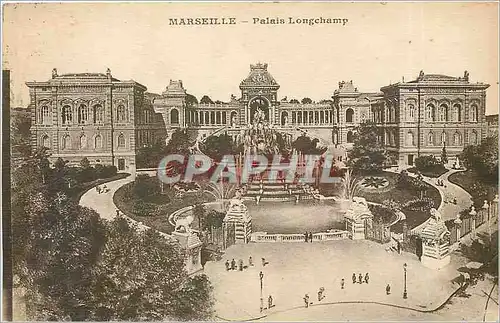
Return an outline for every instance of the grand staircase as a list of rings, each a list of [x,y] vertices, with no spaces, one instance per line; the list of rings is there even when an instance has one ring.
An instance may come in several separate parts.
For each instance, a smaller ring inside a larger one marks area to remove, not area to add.
[[[275,180],[271,181],[268,179],[265,178],[261,179],[255,179],[245,186],[243,193],[243,199],[249,201],[256,201],[257,203],[265,201],[280,201],[284,202],[289,201],[295,201],[297,204],[299,200],[303,200],[314,199],[313,195],[308,192],[308,188],[306,185],[298,183],[288,183],[282,180]]]

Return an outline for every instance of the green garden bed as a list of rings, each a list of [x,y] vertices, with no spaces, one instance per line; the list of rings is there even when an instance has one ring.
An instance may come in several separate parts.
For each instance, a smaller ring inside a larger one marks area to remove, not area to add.
[[[420,194],[409,187],[405,187],[401,188],[397,187],[398,174],[387,172],[375,174],[370,176],[384,177],[389,181],[389,185],[379,190],[360,190],[357,195],[363,197],[368,201],[382,204],[385,201],[392,200],[402,205],[409,201],[421,198]],[[406,215],[408,228],[411,229],[419,225],[425,221],[430,217],[429,213],[424,211],[403,209],[402,212]],[[427,189],[423,198],[429,198],[436,209],[438,208],[441,202],[441,197],[438,190],[429,184],[426,184]],[[400,231],[401,228],[397,225],[394,226],[395,231]]]
[[[458,172],[451,174],[448,178],[449,181],[461,187],[471,195],[473,199],[475,207],[481,207],[485,199],[491,201],[498,192],[498,183],[495,181],[498,179],[492,179],[491,182],[486,182],[485,179],[478,176],[473,170],[469,170],[462,172]]]
[[[132,192],[135,182],[131,182],[119,188],[114,194],[113,199],[114,203],[122,213],[136,221],[142,222],[145,225],[165,233],[171,233],[174,229],[167,219],[171,213],[184,207],[193,205],[198,201],[202,203],[215,200],[210,194],[185,193],[183,198],[174,198],[175,193],[167,190],[171,189],[165,186],[163,195],[161,193],[148,196],[146,199],[141,200],[133,196]],[[146,208],[151,211],[148,216],[142,216],[137,214],[137,203],[142,207]],[[152,177],[147,180],[159,185],[157,177]]]
[[[443,165],[440,165],[420,171],[413,167],[406,170],[411,173],[415,173],[420,172],[423,176],[435,178],[439,177],[444,174],[448,171]]]

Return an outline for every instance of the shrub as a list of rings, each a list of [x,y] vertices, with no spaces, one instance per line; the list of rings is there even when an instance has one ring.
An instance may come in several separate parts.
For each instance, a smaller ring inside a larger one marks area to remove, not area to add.
[[[100,178],[107,178],[115,176],[117,173],[117,167],[113,165],[105,165],[103,168],[102,173],[102,177]]]
[[[428,212],[431,208],[435,207],[434,202],[431,198],[420,198],[422,199],[417,199],[411,200],[407,202],[403,205],[403,209],[407,209],[413,211],[421,211]]]
[[[382,219],[383,223],[387,224],[390,223],[395,220],[395,212],[390,209],[386,207],[381,205],[377,205],[369,204],[369,208],[372,213],[374,216],[374,221],[376,222],[380,220],[378,219]]]
[[[156,208],[150,204],[141,200],[136,200],[134,203],[134,211],[135,215],[140,216],[146,217],[147,216],[155,216],[156,214]]]
[[[441,165],[441,162],[436,158],[432,155],[427,155],[429,156],[420,156],[415,159],[415,166],[418,170],[422,171],[425,170]]]

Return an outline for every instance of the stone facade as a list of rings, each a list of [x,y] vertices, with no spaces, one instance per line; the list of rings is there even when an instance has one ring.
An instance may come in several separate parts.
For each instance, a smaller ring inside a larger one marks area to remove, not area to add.
[[[27,82],[30,92],[30,108],[32,120],[31,134],[33,147],[49,147],[52,161],[60,157],[76,165],[86,156],[92,164],[113,164],[122,172],[135,172],[135,152],[143,145],[161,139],[165,130],[161,120],[154,113],[151,102],[152,95],[145,94],[146,87],[134,81],[123,81],[113,78],[109,69],[106,74],[88,73],[58,75],[54,68],[51,80],[44,82]]]
[[[465,72],[463,77],[454,77],[431,74],[427,75],[422,71],[417,79],[411,82],[394,84],[380,88],[384,94],[382,103],[371,109],[374,116],[378,114],[383,118],[375,119],[378,124],[385,129],[385,143],[389,150],[398,154],[398,164],[413,165],[414,159],[421,155],[431,155],[440,156],[445,145],[448,158],[451,163],[454,157],[461,153],[465,145],[478,144],[487,136],[485,113],[486,90],[490,85],[481,83],[469,83],[469,73]]]
[[[412,165],[418,156],[432,154],[439,157],[445,144],[450,164],[467,144],[477,144],[492,131],[493,123],[486,123],[485,106],[487,84],[469,82],[469,74],[465,72],[463,78],[421,73],[416,80],[388,85],[381,88],[381,92],[365,93],[358,91],[352,81],[340,83],[331,100],[323,100],[317,103],[289,101],[286,97],[278,101],[279,84],[268,71],[268,64],[250,65],[250,73],[240,84],[240,98],[232,95],[230,101],[213,104],[196,103],[193,96],[189,95],[180,80],[171,80],[162,94],[147,93],[145,86],[133,81],[121,81],[112,77],[109,71],[105,74],[68,74],[59,76],[55,70],[52,79],[46,82],[28,82],[31,98],[33,144],[37,146],[49,146],[53,158],[61,157],[76,163],[86,156],[93,163],[115,164],[121,171],[133,171],[135,167],[135,156],[139,148],[166,139],[178,128],[191,128],[196,130],[201,138],[224,131],[235,139],[251,123],[257,109],[262,110],[271,127],[289,134],[292,140],[304,132],[319,139],[321,144],[335,150],[339,161],[345,161],[348,151],[352,146],[356,127],[365,121],[373,121],[384,130],[382,140],[394,159],[393,164]]]
[[[493,115],[488,115],[484,118],[486,118],[486,128],[487,136],[498,136],[498,132],[499,122],[498,124],[499,119],[499,115],[497,114]]]

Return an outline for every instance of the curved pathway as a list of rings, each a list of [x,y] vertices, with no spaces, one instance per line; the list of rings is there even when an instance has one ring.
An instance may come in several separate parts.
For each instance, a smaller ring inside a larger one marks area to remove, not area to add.
[[[450,182],[448,178],[451,174],[462,171],[464,170],[455,170],[451,169],[437,178],[434,178],[423,176],[424,181],[438,190],[441,196],[441,203],[437,210],[441,213],[443,220],[455,219],[457,214],[464,209],[469,208],[472,204],[471,196],[469,193],[459,186]],[[385,170],[399,174],[400,170],[392,168]],[[437,186],[438,179],[443,181],[444,186]],[[416,174],[408,172],[409,176],[416,177]],[[456,197],[457,204],[454,204],[453,201]]]
[[[118,180],[111,182],[105,184],[109,190],[107,193],[103,193],[99,194],[94,187],[85,192],[82,196],[79,202],[80,205],[86,207],[93,209],[103,218],[109,220],[113,219],[116,215],[116,210],[118,209],[113,200],[113,196],[118,189],[124,185],[133,181],[134,177],[129,175],[128,177]]]

